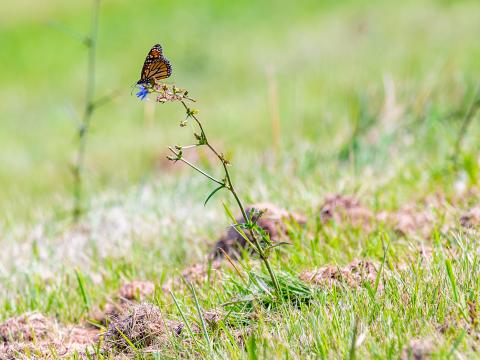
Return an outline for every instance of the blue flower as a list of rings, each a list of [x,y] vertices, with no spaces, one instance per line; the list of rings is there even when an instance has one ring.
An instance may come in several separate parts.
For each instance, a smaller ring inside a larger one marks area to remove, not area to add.
[[[149,92],[147,88],[146,89],[143,85],[139,85],[140,90],[136,93],[136,96],[142,100],[144,100],[147,96]]]

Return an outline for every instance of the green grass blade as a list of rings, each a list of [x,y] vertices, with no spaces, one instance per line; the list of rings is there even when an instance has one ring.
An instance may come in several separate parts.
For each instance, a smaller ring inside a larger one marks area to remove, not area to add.
[[[199,304],[195,289],[192,284],[188,284],[190,289],[191,290],[195,305],[202,328],[202,331],[208,346],[209,351],[211,352],[213,350],[210,338],[207,329],[204,317]]]
[[[75,272],[79,290],[84,304],[85,310],[88,311],[90,307],[90,302],[88,294],[86,290],[85,283],[85,282],[82,275],[78,269],[76,269]]]
[[[456,302],[458,303],[459,299],[456,280],[454,274],[451,261],[450,259],[446,259],[445,262],[448,278],[452,287],[453,292],[455,301]]]
[[[119,332],[122,337],[132,349],[136,352],[138,351],[138,350],[131,340],[117,327],[114,328]]]
[[[198,343],[196,337],[195,337],[193,332],[188,321],[187,321],[186,317],[179,304],[177,299],[171,290],[170,292],[169,290],[171,297],[172,297],[177,308],[190,334],[190,335],[195,342],[196,343]]]

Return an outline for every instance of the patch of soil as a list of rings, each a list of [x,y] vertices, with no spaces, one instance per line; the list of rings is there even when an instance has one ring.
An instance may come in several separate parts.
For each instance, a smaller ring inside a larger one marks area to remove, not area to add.
[[[155,286],[152,282],[148,281],[133,281],[123,285],[119,290],[118,294],[121,299],[131,300],[142,301],[148,296],[153,294],[155,290]]]
[[[31,358],[52,359],[58,356],[67,356],[75,354],[84,355],[87,347],[94,344],[98,341],[99,331],[98,329],[75,326],[68,326],[59,324],[55,319],[47,317],[39,313],[34,312],[11,318],[0,324],[0,359],[24,359]]]
[[[402,360],[423,360],[430,359],[434,351],[434,345],[432,341],[427,339],[412,339],[402,350],[400,358]]]
[[[90,314],[90,318],[94,323],[104,325],[104,326],[113,318],[119,315],[133,302],[137,302],[144,301],[149,296],[153,294],[155,290],[155,286],[152,282],[146,281],[132,281],[121,286],[117,293],[112,296],[110,301],[106,303],[103,307],[94,309]]]
[[[407,271],[411,270],[412,264],[417,264],[418,260],[425,265],[428,265],[432,260],[434,256],[434,249],[428,245],[420,244],[420,246],[415,246],[410,248],[411,252],[407,256],[407,258],[400,262],[397,262],[395,265],[396,270],[403,272],[403,271]]]
[[[63,341],[67,344],[69,348],[69,352],[75,350],[81,353],[80,349],[81,350],[87,345],[93,344],[97,343],[100,335],[100,331],[101,330],[89,327],[74,326],[70,327],[63,327]]]
[[[223,319],[225,315],[223,311],[217,310],[209,310],[203,312],[203,316],[207,325],[212,329],[216,329],[219,322]]]
[[[162,290],[166,292],[171,291],[175,289],[182,288],[185,284],[184,278],[188,282],[194,285],[200,285],[204,284],[208,281],[213,284],[214,283],[222,278],[222,273],[219,269],[225,264],[218,260],[215,260],[210,263],[209,262],[205,262],[194,264],[185,268],[182,272],[181,277],[174,277],[167,280],[162,287]]]
[[[108,302],[103,306],[94,308],[89,314],[89,320],[92,324],[92,326],[96,327],[98,323],[98,325],[106,326],[112,318],[116,317],[123,312],[125,307],[125,303]]]
[[[174,341],[179,341],[187,347],[192,343],[191,334],[183,322],[167,319],[158,307],[152,304],[146,303],[136,303],[125,308],[123,313],[112,319],[103,338],[103,350],[107,353],[116,355],[123,354],[131,354],[134,348],[144,353],[161,352],[163,356],[170,355],[177,358],[179,352],[168,354],[169,350],[178,351],[175,347],[169,345]],[[203,311],[204,318],[207,326],[212,330],[218,329],[218,323],[224,318],[225,314],[222,310],[215,310]],[[200,326],[194,322],[190,322],[190,329],[195,334],[201,334]]]
[[[8,319],[0,325],[0,338],[4,343],[9,342],[20,342],[24,341],[29,342],[35,339],[39,341],[46,340],[51,340],[57,336],[58,338],[58,328],[56,322],[52,319],[48,318],[41,314],[36,312],[32,313],[29,313],[16,317]]]
[[[271,242],[277,242],[287,235],[287,223],[293,222],[303,226],[306,222],[306,218],[302,216],[277,207],[275,205],[267,203],[260,203],[249,205],[246,209],[247,214],[253,211],[263,213],[256,223],[269,235]],[[247,247],[248,243],[238,232],[234,227],[229,227],[225,233],[220,238],[214,246],[211,256],[216,259],[222,258],[225,252],[233,259],[238,258],[242,250]],[[241,224],[245,222],[241,215],[236,218],[237,223]],[[252,240],[251,236],[246,232],[249,239]]]
[[[434,227],[434,217],[430,209],[421,209],[416,206],[408,205],[395,212],[382,212],[377,215],[377,220],[384,222],[387,226],[392,228],[401,236],[410,236],[418,234],[424,238],[430,238]]]
[[[374,264],[369,261],[362,260],[360,261],[354,261],[346,266],[342,267],[331,265],[312,270],[305,271],[300,274],[300,279],[308,283],[325,288],[330,288],[344,284],[354,288],[359,287],[364,283],[368,281],[372,287],[375,283],[377,276],[377,270]],[[379,283],[379,289],[383,288],[381,280]]]
[[[158,307],[147,303],[131,305],[124,313],[113,319],[104,335],[104,350],[108,352],[119,353],[129,353],[133,351],[132,345],[139,350],[148,348],[148,351],[156,351],[160,350],[168,345],[172,336],[180,336],[185,325],[181,322],[173,321],[164,319],[163,315]]]
[[[477,228],[480,226],[480,205],[479,205],[472,207],[470,210],[463,214],[460,218],[460,223],[462,227],[470,229]]]
[[[349,224],[355,226],[369,227],[373,218],[373,213],[367,208],[362,205],[359,200],[352,196],[348,196],[337,194],[333,195],[328,195],[320,209],[320,218],[323,224],[334,222],[338,224]]]

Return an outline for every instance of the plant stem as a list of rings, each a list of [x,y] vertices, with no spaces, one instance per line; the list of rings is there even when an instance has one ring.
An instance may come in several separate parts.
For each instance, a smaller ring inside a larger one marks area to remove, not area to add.
[[[200,121],[190,110],[182,99],[181,102],[187,112],[187,114],[193,118],[199,127],[203,138],[204,145],[208,147],[221,162],[225,173],[226,184],[219,183],[225,185],[225,188],[228,189],[233,196],[242,214],[245,224],[249,224],[250,220],[246,211],[238,195],[232,182],[227,163],[223,156],[219,153],[216,150],[208,141],[206,134]],[[275,288],[278,297],[280,297],[280,288],[276,277],[265,253],[262,248],[254,230],[249,228],[249,233],[254,242],[260,257],[266,267]],[[198,171],[206,175],[205,173],[191,164],[184,160],[188,164]],[[208,176],[207,177],[218,183],[217,181]]]
[[[211,180],[216,183],[220,185],[225,185],[224,183],[210,175],[193,164],[184,158],[180,156],[180,154],[176,152],[173,148],[169,147],[169,149],[172,153],[176,155],[178,157],[174,160],[182,161],[183,162],[194,169],[195,170]]]
[[[83,212],[83,181],[84,163],[88,132],[89,132],[91,120],[95,107],[94,99],[95,81],[95,69],[96,49],[100,3],[101,0],[94,0],[92,12],[90,35],[85,41],[88,51],[87,79],[84,112],[77,134],[78,140],[79,141],[76,160],[73,170],[74,176],[74,187],[73,191],[74,199],[74,205],[72,213],[74,220],[77,221]]]
[[[196,116],[192,113],[191,117],[195,120],[199,127],[201,132],[204,137],[205,144],[214,154],[218,158],[222,164],[225,174],[227,182],[226,187],[232,194],[234,197],[246,222],[250,222],[249,221],[247,214],[236,192],[231,180],[227,165],[223,156],[218,153],[213,146],[209,143],[202,125]],[[181,101],[187,112],[189,109],[183,100]]]

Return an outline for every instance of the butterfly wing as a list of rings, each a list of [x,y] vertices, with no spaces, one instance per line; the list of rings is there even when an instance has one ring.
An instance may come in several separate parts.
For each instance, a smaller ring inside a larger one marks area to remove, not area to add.
[[[167,78],[172,74],[172,68],[169,61],[163,56],[163,52],[162,48],[160,44],[155,44],[149,52],[144,63],[141,74],[141,77],[138,83],[147,83]]]
[[[163,57],[155,60],[146,68],[142,74],[142,78],[150,80],[151,79],[155,80],[159,80],[167,78],[171,75],[172,69],[170,64],[168,60]]]

